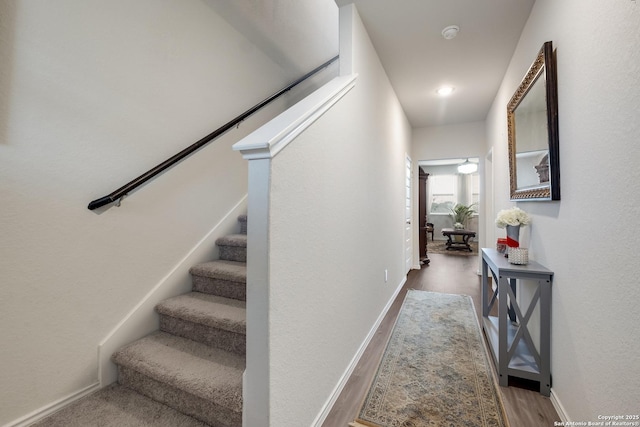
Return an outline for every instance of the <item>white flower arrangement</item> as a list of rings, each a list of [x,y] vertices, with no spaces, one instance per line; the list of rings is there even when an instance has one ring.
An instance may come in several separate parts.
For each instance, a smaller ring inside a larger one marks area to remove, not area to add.
[[[521,225],[524,226],[528,225],[531,221],[531,217],[524,211],[517,207],[513,208],[499,211],[496,220],[496,225],[500,228],[504,228],[508,225],[515,226]]]

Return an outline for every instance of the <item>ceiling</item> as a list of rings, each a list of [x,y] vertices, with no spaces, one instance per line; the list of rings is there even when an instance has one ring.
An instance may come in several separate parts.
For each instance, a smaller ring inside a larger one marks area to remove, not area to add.
[[[356,7],[411,124],[415,128],[485,120],[535,0],[352,0]],[[447,41],[441,34],[442,30],[449,25],[456,25],[461,29],[456,37]],[[435,91],[442,85],[450,85],[456,89],[449,97],[440,97]]]
[[[288,79],[294,78],[322,63],[338,52],[338,5],[354,3],[408,118],[413,128],[480,121],[486,118],[535,0],[245,0],[203,0],[214,8],[235,27],[291,74]],[[445,40],[440,32],[449,25],[460,26],[459,34],[454,39]],[[444,83],[455,87],[453,94],[446,98],[439,97],[435,90]]]

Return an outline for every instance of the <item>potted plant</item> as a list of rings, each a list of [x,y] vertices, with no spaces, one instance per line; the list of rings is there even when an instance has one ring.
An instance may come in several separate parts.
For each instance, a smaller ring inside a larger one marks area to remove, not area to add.
[[[452,208],[450,208],[451,213],[453,220],[454,228],[459,229],[464,229],[468,220],[477,212],[474,208],[476,204],[475,203],[470,205],[457,204]]]
[[[458,230],[465,229],[467,222],[476,212],[474,208],[475,203],[470,205],[457,204],[452,208],[450,208],[451,214],[453,221],[454,225],[454,229]],[[463,236],[459,235],[453,235],[453,241],[458,242],[463,241]]]

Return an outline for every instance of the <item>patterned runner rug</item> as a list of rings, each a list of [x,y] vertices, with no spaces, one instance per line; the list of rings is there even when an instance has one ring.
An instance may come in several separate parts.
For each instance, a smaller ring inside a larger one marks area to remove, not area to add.
[[[373,381],[357,418],[350,426],[395,427],[456,426],[507,427],[508,423],[497,386],[493,376],[472,301],[470,297],[414,290],[409,290],[402,307]]]

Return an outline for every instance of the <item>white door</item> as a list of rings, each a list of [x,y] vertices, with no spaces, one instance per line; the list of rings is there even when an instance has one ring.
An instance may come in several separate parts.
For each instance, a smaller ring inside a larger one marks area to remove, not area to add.
[[[407,273],[411,269],[413,261],[412,228],[412,206],[411,202],[412,192],[411,193],[412,185],[412,165],[411,158],[406,154],[405,187],[405,246],[404,250],[405,262],[405,269]]]

